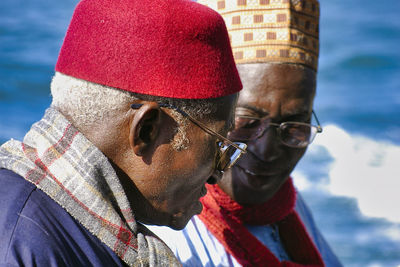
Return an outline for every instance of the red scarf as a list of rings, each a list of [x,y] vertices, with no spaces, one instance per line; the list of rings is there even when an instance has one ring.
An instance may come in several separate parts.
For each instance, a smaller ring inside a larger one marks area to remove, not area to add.
[[[291,177],[271,199],[262,205],[243,206],[234,201],[216,185],[207,185],[208,193],[201,201],[204,207],[202,212],[199,217],[208,229],[219,241],[232,256],[243,266],[295,267],[306,266],[325,266],[319,253],[308,234],[302,222],[294,208],[296,200],[296,194]],[[280,237],[285,248],[289,256],[294,262],[284,261],[281,262],[262,243],[247,230],[244,224],[255,225],[266,225],[274,223],[278,225]]]

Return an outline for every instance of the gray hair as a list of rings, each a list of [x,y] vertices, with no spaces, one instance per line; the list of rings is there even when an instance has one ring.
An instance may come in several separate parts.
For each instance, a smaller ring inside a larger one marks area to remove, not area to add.
[[[56,72],[51,82],[52,106],[58,108],[62,111],[67,112],[69,117],[76,126],[89,127],[100,122],[122,108],[137,100],[153,101],[177,106],[195,118],[206,118],[215,113],[217,107],[221,102],[222,98],[208,99],[178,99],[139,94],[118,89],[79,79],[57,72]],[[180,150],[187,148],[189,141],[186,136],[187,119],[177,112],[171,109],[172,116],[177,122],[178,125],[177,132],[172,143],[175,149]]]

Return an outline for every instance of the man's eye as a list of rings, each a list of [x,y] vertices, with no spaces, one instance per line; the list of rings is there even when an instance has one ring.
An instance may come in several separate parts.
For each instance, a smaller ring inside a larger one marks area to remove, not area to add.
[[[241,118],[239,117],[235,119],[235,129],[244,128],[251,128],[258,127],[260,123],[260,121],[255,119]]]
[[[257,127],[259,126],[260,122],[259,120],[249,120],[244,127],[246,128],[250,128]]]

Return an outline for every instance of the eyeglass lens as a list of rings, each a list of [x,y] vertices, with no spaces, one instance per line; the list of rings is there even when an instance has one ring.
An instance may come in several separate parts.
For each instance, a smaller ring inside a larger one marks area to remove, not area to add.
[[[281,141],[285,144],[289,146],[296,147],[304,147],[312,142],[315,136],[317,131],[316,127],[310,126],[312,125],[290,122],[282,123],[278,129],[280,135]]]
[[[317,131],[316,127],[306,123],[296,122],[285,122],[281,124],[271,123],[269,119],[267,118],[261,120],[252,118],[242,117],[237,116],[235,120],[235,130],[231,131],[228,136],[229,138],[240,141],[247,141],[254,140],[262,136],[265,131],[271,126],[277,127],[278,134],[282,142],[287,145],[293,147],[304,147],[311,143],[315,137]]]
[[[220,171],[224,172],[225,171],[235,164],[236,162],[240,157],[242,153],[243,152],[231,145],[225,145],[221,143],[220,142],[220,147],[221,153],[219,161],[217,165],[217,169]],[[237,142],[233,142],[242,149],[246,149],[247,145],[243,143]]]
[[[269,120],[267,119],[264,120],[254,119],[243,117],[236,117],[235,120],[235,129],[228,134],[228,138],[240,141],[247,141],[256,139],[260,137],[269,126]]]

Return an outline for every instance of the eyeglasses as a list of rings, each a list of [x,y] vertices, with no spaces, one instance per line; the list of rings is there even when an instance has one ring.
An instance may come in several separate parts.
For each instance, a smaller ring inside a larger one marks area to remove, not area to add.
[[[209,134],[217,137],[221,141],[217,142],[219,149],[219,158],[215,168],[218,171],[222,173],[234,165],[243,153],[246,153],[247,144],[240,142],[234,142],[216,132],[209,128],[199,121],[195,119],[191,116],[181,109],[175,106],[169,104],[163,103],[158,103],[159,107],[168,108],[172,109],[178,112],[189,119],[193,123],[203,130]],[[136,109],[140,108],[143,104],[132,104],[131,107],[132,109]]]
[[[309,145],[314,139],[317,133],[322,133],[322,128],[314,111],[312,113],[317,123],[317,126],[306,123],[299,122],[295,122],[271,123],[268,116],[261,118],[250,116],[240,114],[239,108],[235,119],[235,130],[230,133],[229,137],[236,140],[245,141],[255,140],[261,137],[270,126],[276,127],[279,139],[286,146],[297,148],[303,148]]]

